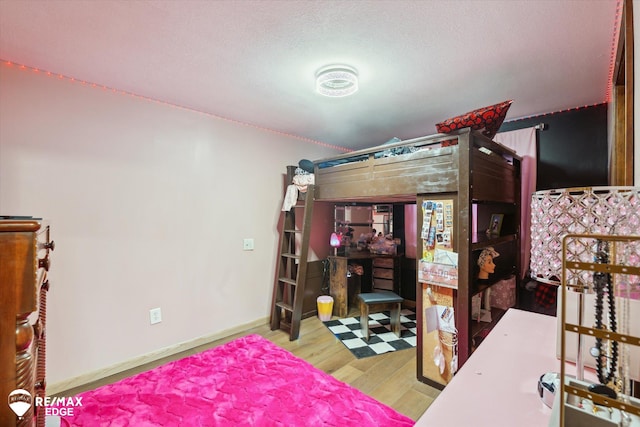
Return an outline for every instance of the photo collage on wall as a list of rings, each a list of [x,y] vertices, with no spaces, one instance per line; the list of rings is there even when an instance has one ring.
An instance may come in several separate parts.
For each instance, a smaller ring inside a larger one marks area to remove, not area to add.
[[[454,250],[454,203],[450,198],[440,200],[423,200],[422,205],[423,220],[420,235],[423,244],[418,274],[418,279],[423,285],[424,292],[423,299],[425,334],[423,340],[426,362],[423,366],[423,373],[426,377],[441,383],[446,384],[457,370],[457,333],[453,303],[453,293],[458,285],[458,255]]]
[[[421,232],[421,236],[423,243],[423,248],[418,277],[419,281],[425,283],[430,283],[457,289],[458,273],[458,261],[457,253],[453,251],[452,240],[454,223],[453,200],[426,200],[422,202],[423,222]]]

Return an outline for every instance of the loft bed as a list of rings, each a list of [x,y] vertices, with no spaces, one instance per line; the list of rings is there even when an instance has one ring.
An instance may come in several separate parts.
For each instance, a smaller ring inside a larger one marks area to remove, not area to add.
[[[420,278],[423,257],[430,251],[429,242],[422,237],[425,217],[422,208],[417,210],[417,284],[415,293],[418,327],[418,379],[438,388],[444,388],[455,372],[452,348],[442,349],[446,364],[439,368],[433,362],[434,347],[439,346],[438,338],[426,332],[424,310],[434,306],[432,288],[436,291],[437,304],[454,307],[457,332],[457,366],[461,367],[489,330],[507,309],[493,313],[493,323],[482,325],[472,317],[472,307],[480,294],[518,271],[520,262],[520,159],[514,151],[492,140],[479,131],[466,128],[450,132],[390,143],[314,161],[315,201],[338,203],[416,203],[419,207],[434,200],[449,204],[453,224],[449,249],[458,253],[457,286],[447,288]],[[495,262],[496,270],[491,283],[480,284],[476,277],[477,261],[481,252],[488,246],[495,247],[500,255]],[[502,232],[496,236],[485,234],[490,219],[496,212],[503,215]],[[436,223],[430,218],[427,224]]]
[[[496,201],[515,202],[513,195],[494,191],[505,185],[504,180],[513,182],[513,158],[517,157],[515,152],[475,131],[467,128],[447,134],[438,134],[387,144],[314,161],[316,201],[343,201],[367,199],[388,199],[394,200],[415,199],[416,194],[454,192],[463,191],[461,183],[467,188],[469,169],[473,163],[474,172],[473,177],[474,195],[482,199],[489,198]],[[471,152],[471,157],[462,154]]]

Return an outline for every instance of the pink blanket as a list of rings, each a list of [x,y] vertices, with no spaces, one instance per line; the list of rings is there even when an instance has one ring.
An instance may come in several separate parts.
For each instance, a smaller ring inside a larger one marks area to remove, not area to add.
[[[74,416],[66,418],[70,425],[91,427],[102,426],[116,427],[173,426],[189,427],[206,426],[359,426],[413,426],[412,420],[350,386],[341,382],[258,335],[249,335],[220,346],[82,394],[82,407],[75,408]]]

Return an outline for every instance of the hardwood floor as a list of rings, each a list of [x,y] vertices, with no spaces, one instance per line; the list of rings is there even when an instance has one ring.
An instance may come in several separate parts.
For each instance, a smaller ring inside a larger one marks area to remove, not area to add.
[[[416,349],[399,351],[357,360],[342,343],[336,339],[318,318],[315,316],[302,320],[299,340],[289,341],[288,333],[278,330],[272,332],[266,324],[226,338],[141,366],[81,387],[59,393],[58,396],[69,396],[104,385],[183,357],[223,344],[236,338],[249,334],[258,334],[314,365],[314,366],[411,418],[416,421],[439,394],[439,390],[420,382],[416,378]]]

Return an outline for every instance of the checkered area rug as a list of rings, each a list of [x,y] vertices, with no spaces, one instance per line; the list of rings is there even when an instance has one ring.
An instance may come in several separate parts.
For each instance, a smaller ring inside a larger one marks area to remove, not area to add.
[[[410,309],[402,309],[401,314],[401,324],[400,337],[391,332],[389,312],[370,313],[369,318],[370,335],[368,344],[363,338],[363,334],[360,328],[360,316],[355,317],[336,319],[324,322],[328,329],[358,358],[363,358],[404,349],[415,348],[417,336],[416,327],[416,312]]]

